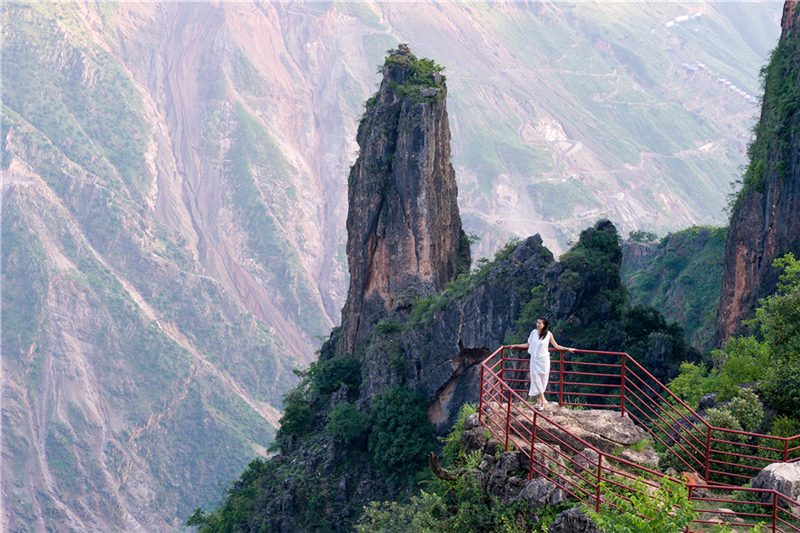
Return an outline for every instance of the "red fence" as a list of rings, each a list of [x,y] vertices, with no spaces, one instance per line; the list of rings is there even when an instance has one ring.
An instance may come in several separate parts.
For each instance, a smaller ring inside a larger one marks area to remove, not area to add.
[[[739,511],[698,509],[699,517],[694,524],[699,526],[734,520],[744,520],[736,526],[746,527],[761,523],[771,527],[771,531],[800,531],[800,503],[790,500],[778,492],[736,487],[732,483],[749,481],[768,463],[798,460],[800,446],[789,446],[800,437],[783,438],[712,427],[626,353],[575,351],[591,361],[565,360],[563,351],[552,363],[549,398],[557,397],[559,406],[575,406],[618,410],[648,432],[653,442],[661,444],[669,452],[665,457],[681,470],[697,473],[699,478],[690,487],[690,498],[702,507],[716,504],[738,506]],[[529,460],[529,480],[536,474],[548,477],[562,490],[588,505],[599,508],[603,489],[623,494],[630,491],[631,482],[637,479],[655,488],[664,474],[602,451],[574,434],[543,413],[533,410],[526,400],[529,383],[528,358],[514,357],[511,349],[503,346],[482,363],[479,421],[508,448],[512,446],[522,451]],[[735,490],[747,498],[739,500],[712,496],[711,490],[728,492]]]

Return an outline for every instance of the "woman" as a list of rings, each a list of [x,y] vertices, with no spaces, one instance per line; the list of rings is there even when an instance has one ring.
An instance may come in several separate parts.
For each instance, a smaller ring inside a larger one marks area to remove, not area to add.
[[[530,355],[530,384],[529,397],[539,396],[533,408],[541,412],[546,404],[544,393],[549,379],[550,369],[550,357],[548,347],[549,343],[557,350],[566,350],[573,353],[575,348],[566,348],[558,345],[549,329],[549,321],[544,317],[538,317],[535,329],[529,335],[528,342],[524,344],[512,345],[511,348],[522,349],[527,349]]]

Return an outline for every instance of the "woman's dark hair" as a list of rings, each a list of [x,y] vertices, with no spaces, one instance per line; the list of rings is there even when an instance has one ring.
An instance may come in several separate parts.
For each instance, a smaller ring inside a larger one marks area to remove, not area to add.
[[[543,328],[542,329],[539,333],[539,339],[542,339],[546,337],[548,333],[549,329],[549,322],[547,318],[542,316],[537,319],[538,320],[536,321],[541,320],[543,324]]]

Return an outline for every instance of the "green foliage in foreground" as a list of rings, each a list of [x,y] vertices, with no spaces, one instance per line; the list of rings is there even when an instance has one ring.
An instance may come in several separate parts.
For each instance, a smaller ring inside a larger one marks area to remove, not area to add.
[[[656,494],[651,496],[642,482],[638,480],[632,486],[633,491],[629,501],[609,489],[607,485],[601,483],[601,489],[606,499],[600,506],[599,512],[584,504],[582,509],[604,533],[675,533],[684,530],[696,517],[686,486],[670,478],[664,478]],[[715,529],[715,533],[730,533],[730,528],[725,524],[720,524]],[[762,532],[759,525],[750,530],[754,533]]]
[[[671,533],[682,531],[694,520],[695,514],[685,485],[665,477],[655,496],[650,496],[643,482],[637,481],[631,488],[635,491],[630,496],[630,502],[609,489],[605,484],[601,484],[601,491],[607,500],[600,505],[599,512],[584,504],[581,509],[606,533]]]

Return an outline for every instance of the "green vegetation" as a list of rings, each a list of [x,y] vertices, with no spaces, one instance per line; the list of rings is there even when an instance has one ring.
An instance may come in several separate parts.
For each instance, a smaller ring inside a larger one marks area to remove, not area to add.
[[[25,359],[42,333],[39,329],[41,322],[41,316],[44,311],[48,287],[48,274],[45,254],[42,244],[36,235],[26,223],[24,215],[19,206],[14,203],[13,198],[6,198],[3,204],[2,223],[2,278],[3,282],[2,299],[2,351],[5,357],[18,361]],[[35,381],[42,376],[43,369],[32,363],[29,369]]]
[[[352,403],[346,402],[336,406],[328,415],[328,422],[325,427],[325,430],[339,438],[347,441],[351,443],[356,443],[365,433],[367,429],[368,418],[366,414],[360,411]]]
[[[658,239],[658,236],[654,233],[642,230],[632,230],[629,234],[628,240],[635,242],[642,243],[652,242]]]
[[[789,170],[790,144],[800,130],[800,83],[797,79],[797,72],[800,67],[800,41],[793,35],[787,38],[782,38],[775,49],[771,52],[768,64],[760,71],[764,92],[761,118],[754,129],[754,140],[749,144],[747,152],[749,163],[742,178],[740,190],[730,198],[729,210],[732,216],[742,203],[749,190],[763,193],[766,180],[772,177],[784,178]]]
[[[484,458],[478,450],[467,455],[461,444],[465,418],[476,411],[474,405],[464,404],[460,410],[457,420],[450,433],[441,439],[445,444],[444,458],[448,467],[461,470],[456,479],[449,481],[434,479],[428,483],[427,488],[405,502],[371,502],[365,509],[354,530],[359,533],[400,533],[408,531],[424,531],[432,533],[444,533],[458,531],[474,533],[527,533],[540,530],[541,525],[545,526],[552,522],[558,512],[566,508],[562,505],[540,511],[538,525],[531,508],[525,500],[519,500],[504,504],[482,491],[473,471]]]
[[[599,231],[592,229],[582,233],[581,238],[571,249],[559,258],[560,262],[568,269],[575,272],[582,271],[601,273],[611,279],[619,279],[619,267],[622,255],[619,237],[615,231]]]
[[[435,449],[436,443],[434,435],[435,427],[430,420],[426,411],[427,404],[418,392],[399,387],[392,387],[377,395],[372,401],[370,419],[372,430],[369,436],[369,450],[379,467],[393,475],[407,476],[419,470],[424,466],[428,453]]]
[[[681,363],[680,374],[668,384],[669,388],[692,408],[696,408],[703,395],[717,391],[719,401],[726,401],[736,396],[739,384],[756,382],[765,378],[769,370],[769,357],[763,345],[754,339],[746,338],[730,339],[721,350],[715,350],[712,354],[715,364],[711,371],[705,366],[689,362]]]
[[[701,226],[692,227],[666,236],[659,242],[653,255],[645,258],[641,267],[634,270],[629,261],[624,264],[621,273],[623,281],[630,291],[632,304],[655,307],[661,311],[667,319],[677,322],[685,331],[687,339],[697,348],[707,350],[710,346],[720,289],[723,256],[727,229]],[[641,238],[651,239],[646,233]]]
[[[404,98],[410,98],[416,101],[440,100],[443,98],[446,78],[443,74],[444,68],[428,58],[419,59],[412,53],[399,53],[394,50],[388,50],[384,65],[393,68],[403,69],[408,71],[406,78],[402,83],[390,82],[389,87]],[[419,90],[426,87],[440,89],[439,93],[433,98],[423,98],[420,94]]]
[[[143,204],[152,178],[144,159],[148,137],[141,111],[141,96],[120,65],[104,49],[75,47],[55,21],[43,18],[33,6],[4,6],[4,29],[3,68],[16,75],[3,77],[3,105],[15,111],[43,134],[72,161],[100,177],[116,192],[128,191],[124,196]]]
[[[775,268],[783,268],[778,292],[761,301],[754,320],[750,324],[764,340],[760,341],[754,337],[742,337],[729,340],[722,349],[711,354],[715,365],[709,373],[706,368],[686,363],[682,364],[680,375],[669,384],[669,388],[695,408],[702,394],[717,391],[717,401],[732,400],[725,408],[709,409],[705,418],[712,426],[742,431],[760,432],[769,426],[772,436],[789,437],[799,425],[800,394],[798,390],[800,367],[795,351],[800,333],[800,318],[796,306],[800,292],[800,264],[790,253],[774,262]],[[715,444],[715,449],[724,452],[754,454],[775,460],[782,460],[783,452],[751,448],[755,444],[767,448],[782,448],[781,442],[767,439],[757,442],[750,436],[711,433],[713,437],[732,442]],[[721,465],[717,468],[726,473],[753,474],[750,470],[737,466]],[[715,480],[731,483],[740,481],[724,474],[713,474]],[[778,413],[773,419],[767,417],[761,399]],[[760,398],[751,390],[738,386],[745,383],[755,383]],[[759,466],[763,464],[754,460],[742,459],[742,466]],[[712,453],[712,459],[729,460],[729,456]],[[705,430],[699,426],[696,431],[698,437],[702,436]],[[749,444],[750,448],[739,448],[738,442]]]
[[[633,485],[630,500],[623,498],[614,486],[612,491],[608,486],[601,484],[601,491],[605,496],[605,501],[601,503],[599,512],[584,504],[582,509],[604,533],[672,533],[684,530],[696,518],[686,486],[669,478],[664,478],[656,494],[651,496],[643,482],[638,481]]]
[[[579,212],[593,208],[598,208],[602,205],[594,193],[580,181],[575,179],[570,179],[563,183],[551,183],[544,181],[527,186],[528,194],[534,201],[537,208],[537,213],[556,220],[572,217]]]

